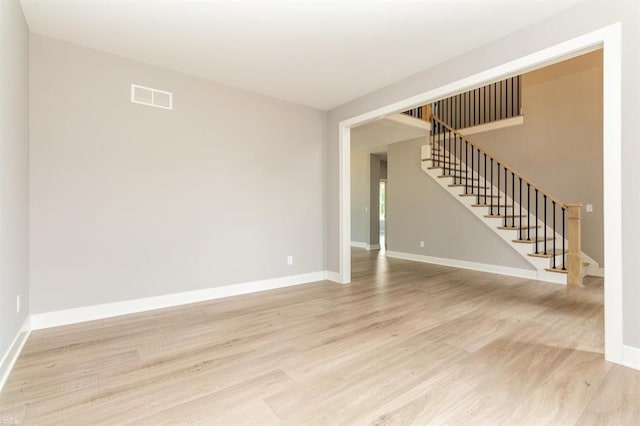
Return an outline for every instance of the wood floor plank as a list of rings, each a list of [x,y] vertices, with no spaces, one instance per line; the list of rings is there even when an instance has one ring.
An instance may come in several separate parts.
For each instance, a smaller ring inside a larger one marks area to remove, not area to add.
[[[640,371],[632,370],[615,364],[591,401],[587,406],[578,421],[578,425],[636,425],[640,423]]]
[[[389,424],[478,424],[599,424],[636,425],[640,416],[640,373],[603,360],[603,279],[588,277],[581,289],[530,280],[387,258],[376,251],[352,250],[352,283],[346,286],[322,282],[37,331],[31,335],[0,396],[0,418],[31,425],[135,424],[140,425],[171,424],[329,424],[334,425]]]

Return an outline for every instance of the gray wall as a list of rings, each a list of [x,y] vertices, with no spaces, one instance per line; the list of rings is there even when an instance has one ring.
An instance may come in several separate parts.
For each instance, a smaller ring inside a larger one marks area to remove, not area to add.
[[[388,250],[393,251],[504,266],[530,270],[535,269],[497,235],[428,176],[420,167],[421,147],[429,142],[425,137],[393,144],[388,146],[387,214],[386,227],[388,232],[387,243]],[[425,241],[425,247],[420,249],[420,241]]]
[[[28,82],[29,56],[29,33],[18,0],[2,0],[0,11],[0,187],[0,359],[4,355],[29,313],[29,249],[28,244],[29,234],[28,214],[29,203],[28,184],[29,174],[28,156],[29,150],[29,86]],[[21,295],[21,313],[16,313],[16,296]]]
[[[351,179],[351,242],[370,244],[370,231],[369,223],[370,219],[370,169],[371,165],[369,153],[357,151],[351,151],[351,169],[350,173]]]
[[[640,213],[640,169],[636,164],[640,155],[640,124],[636,114],[640,109],[640,54],[638,56],[640,8],[637,0],[587,0],[546,20],[500,39],[346,104],[330,111],[328,123],[327,168],[327,266],[330,271],[339,271],[339,238],[338,125],[339,121],[444,85],[572,38],[617,22],[622,22],[622,140],[623,216],[624,239],[623,244],[623,256],[624,344],[640,347],[640,311],[638,307],[640,299],[640,270],[636,267],[637,259],[640,254],[640,223],[636,219]]]
[[[351,152],[351,230],[351,241],[371,245],[379,244],[379,182],[381,178],[381,159],[379,155],[353,150]]]
[[[381,177],[381,159],[379,155],[371,154],[370,157],[370,200],[371,204],[370,209],[369,236],[370,244],[374,245],[379,244],[380,222],[379,223],[380,217],[379,211],[380,207],[379,196],[380,195],[379,184]]]
[[[580,202],[593,204],[593,213],[583,212],[582,240],[583,251],[604,267],[603,179],[602,108],[602,49],[558,64],[525,74],[522,80],[523,105],[525,120],[523,125],[468,136],[469,140],[484,148],[564,202]]]
[[[31,36],[31,295],[33,313],[118,301],[324,270],[324,160],[326,113],[40,36]],[[129,91],[131,82],[174,92],[174,111],[170,111],[129,103]],[[286,255],[294,255],[294,265],[287,266]]]

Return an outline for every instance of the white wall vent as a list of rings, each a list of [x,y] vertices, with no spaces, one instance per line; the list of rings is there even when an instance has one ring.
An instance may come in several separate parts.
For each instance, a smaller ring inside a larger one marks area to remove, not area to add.
[[[151,88],[134,84],[131,84],[131,102],[170,110],[172,109],[172,93]]]

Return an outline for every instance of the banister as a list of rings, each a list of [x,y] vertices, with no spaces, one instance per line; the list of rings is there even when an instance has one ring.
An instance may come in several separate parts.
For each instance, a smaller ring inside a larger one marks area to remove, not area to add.
[[[505,168],[509,169],[514,174],[520,178],[534,189],[538,189],[539,192],[546,195],[550,200],[554,201],[562,208],[566,209],[567,205],[559,200],[548,192],[532,182],[532,181],[517,171],[512,167],[508,165],[486,150],[472,143],[463,135],[447,124],[433,113],[432,119],[442,125],[452,133],[469,143],[470,146],[485,154],[488,157],[497,161]]]

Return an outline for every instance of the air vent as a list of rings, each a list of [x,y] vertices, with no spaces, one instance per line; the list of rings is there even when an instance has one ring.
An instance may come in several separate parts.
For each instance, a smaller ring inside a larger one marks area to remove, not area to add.
[[[164,109],[172,110],[172,93],[151,88],[134,84],[131,84],[131,102]]]

